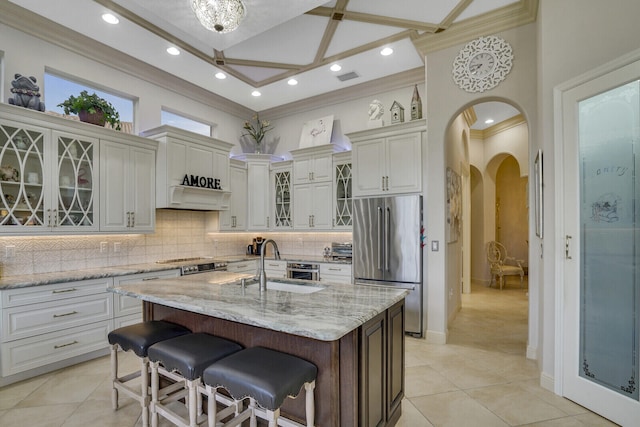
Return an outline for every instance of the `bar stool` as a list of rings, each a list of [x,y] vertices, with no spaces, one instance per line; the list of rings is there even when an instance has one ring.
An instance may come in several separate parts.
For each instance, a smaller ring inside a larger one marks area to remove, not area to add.
[[[198,425],[198,415],[202,415],[202,402],[199,387],[203,370],[213,363],[242,349],[240,345],[231,341],[205,333],[195,333],[159,342],[151,346],[148,351],[148,356],[151,363],[151,388],[152,394],[151,407],[151,426],[157,427],[159,414],[177,426],[186,427],[194,427]],[[188,414],[188,419],[184,418],[167,405],[185,397]],[[160,375],[176,382],[161,389],[159,383]],[[219,399],[222,403],[234,403],[229,400]]]
[[[209,399],[216,398],[218,387],[223,387],[236,399],[244,399],[248,397],[250,401],[249,407],[224,426],[235,425],[250,417],[252,427],[256,426],[256,415],[269,422],[269,427],[283,426],[304,427],[299,423],[284,417],[280,417],[280,408],[286,397],[296,397],[303,386],[305,387],[306,403],[306,426],[310,427],[314,426],[314,392],[317,367],[306,360],[284,353],[261,347],[252,347],[233,354],[212,364],[204,370],[202,378]],[[209,407],[209,427],[215,425],[215,408]]]
[[[136,324],[115,329],[108,334],[108,341],[111,345],[111,370],[112,392],[112,406],[114,410],[118,409],[119,391],[139,402],[142,408],[142,427],[148,427],[149,423],[148,413],[149,401],[149,363],[147,355],[148,348],[152,345],[163,340],[191,333],[189,329],[179,325],[164,321],[147,321]],[[141,360],[140,370],[136,371],[124,376],[119,377],[118,368],[118,347],[124,351],[133,351]],[[141,376],[141,385],[139,390],[132,389],[127,383],[137,378]]]

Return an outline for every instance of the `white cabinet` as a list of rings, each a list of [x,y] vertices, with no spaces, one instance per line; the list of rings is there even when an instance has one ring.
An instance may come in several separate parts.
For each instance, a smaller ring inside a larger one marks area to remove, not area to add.
[[[320,263],[320,281],[323,282],[342,283],[347,284],[352,283],[352,268],[351,264],[331,263]]]
[[[105,350],[108,346],[107,337],[113,316],[113,296],[105,291],[112,282],[112,278],[104,278],[66,283],[4,290],[0,292],[2,303],[1,312],[2,326],[1,363],[2,383],[6,377],[36,369],[53,363],[99,350]]]
[[[333,187],[331,181],[312,184],[294,185],[293,189],[294,219],[294,229],[317,230],[326,230],[332,228],[333,196]]]
[[[265,272],[268,278],[287,278],[287,261],[285,260],[265,259]]]
[[[230,189],[229,172],[229,155],[233,144],[168,126],[162,126],[143,132],[142,135],[159,141],[157,164],[156,208],[165,208],[205,210],[229,210]]]
[[[229,206],[229,210],[225,211],[220,211],[219,216],[220,225],[219,229],[225,231],[237,231],[246,230],[247,226],[247,209],[248,179],[247,166],[245,162],[232,159],[230,161],[229,174],[230,188],[231,194]]]
[[[327,145],[294,150],[291,151],[293,159],[293,185],[310,183],[314,182],[331,181],[333,164],[332,161],[332,155],[334,148],[332,144]]]
[[[101,208],[100,223],[100,231],[153,232],[155,225],[155,153],[155,143],[143,146],[108,140],[102,140],[101,144],[100,167],[100,204]]]
[[[424,119],[350,134],[349,135],[353,148],[353,196],[366,196],[420,192],[422,188],[422,143],[426,133],[426,127]]]
[[[351,230],[352,228],[352,173],[351,152],[340,153],[335,154],[333,159],[334,175],[333,211],[334,215],[333,222],[333,228]]]
[[[285,161],[271,164],[270,179],[270,187],[272,191],[271,203],[273,207],[272,210],[273,223],[272,228],[277,229],[291,229],[293,225],[292,216],[292,199],[291,195],[292,187],[291,181],[292,173],[292,161]]]
[[[139,299],[118,294],[112,294],[114,301],[114,319],[117,319],[128,316],[133,316],[133,320],[142,321],[142,301]],[[117,276],[112,279],[114,286],[119,286],[125,284],[139,282],[146,282],[160,279],[180,277],[180,269],[133,274],[122,276]]]
[[[258,264],[258,260],[243,260],[241,261],[227,262],[227,272],[239,273],[256,274]]]
[[[256,155],[247,155],[248,179],[248,229],[252,231],[261,230],[267,230],[271,227],[270,214],[270,202],[271,198],[270,193],[270,156]]]
[[[85,135],[47,128],[50,123],[29,120],[25,117],[18,121],[4,111],[0,111],[0,194],[0,233],[21,234],[44,233],[89,232],[98,230],[97,215],[97,197],[98,179],[97,172],[98,146],[96,138]]]

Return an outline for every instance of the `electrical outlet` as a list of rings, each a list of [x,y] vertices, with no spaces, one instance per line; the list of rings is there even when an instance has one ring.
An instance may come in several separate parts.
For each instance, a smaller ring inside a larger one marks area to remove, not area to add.
[[[106,253],[108,249],[108,243],[106,242],[100,242],[100,253]]]
[[[7,259],[13,258],[15,255],[15,246],[13,245],[7,245],[6,248],[6,254],[5,254]]]
[[[435,240],[431,242],[431,250],[434,251],[439,251],[439,241]]]
[[[114,242],[114,253],[119,253],[121,250],[121,242]]]

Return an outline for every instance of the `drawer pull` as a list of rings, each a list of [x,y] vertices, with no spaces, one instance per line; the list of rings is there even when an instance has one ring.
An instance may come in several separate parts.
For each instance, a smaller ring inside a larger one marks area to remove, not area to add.
[[[69,289],[53,290],[52,293],[54,294],[70,292],[73,292],[79,290],[76,288],[67,288]]]
[[[58,349],[69,346],[76,344],[78,344],[78,341],[74,340],[74,341],[64,344],[59,345],[55,345],[54,348],[54,349]]]
[[[155,277],[143,278],[142,281],[144,281],[157,280],[161,278],[157,276]]]
[[[56,318],[63,317],[76,314],[78,313],[77,311],[73,311],[71,312],[60,314],[54,314],[53,317]]]
[[[339,268],[328,268],[328,270],[333,271],[343,271]]]

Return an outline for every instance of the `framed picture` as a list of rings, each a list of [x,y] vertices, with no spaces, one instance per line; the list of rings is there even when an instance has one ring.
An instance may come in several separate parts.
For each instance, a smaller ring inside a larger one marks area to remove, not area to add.
[[[331,138],[333,127],[333,123],[334,115],[328,116],[307,122],[303,126],[299,146],[299,148],[304,148],[327,144],[331,143]]]
[[[446,232],[447,242],[451,243],[457,241],[461,230],[462,208],[461,177],[451,168],[447,167],[446,173],[447,189],[447,225]]]
[[[542,239],[543,237],[543,161],[542,150],[539,149],[534,162],[534,208],[536,236]]]

